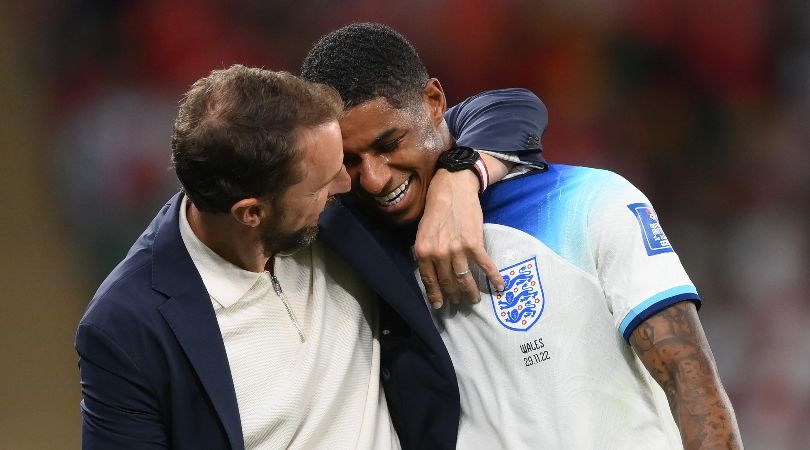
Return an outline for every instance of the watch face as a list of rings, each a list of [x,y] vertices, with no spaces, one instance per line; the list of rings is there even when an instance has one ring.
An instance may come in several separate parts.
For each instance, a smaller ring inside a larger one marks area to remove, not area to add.
[[[438,161],[438,166],[451,171],[456,171],[471,168],[479,158],[478,152],[469,147],[458,146],[450,149],[441,154]]]
[[[468,147],[454,147],[447,151],[449,155],[452,159],[460,161],[464,161],[473,158],[475,152],[472,148]]]

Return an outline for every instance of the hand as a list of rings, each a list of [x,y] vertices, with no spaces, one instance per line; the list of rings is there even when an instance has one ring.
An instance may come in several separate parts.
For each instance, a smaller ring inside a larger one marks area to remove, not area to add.
[[[455,172],[439,169],[434,176],[428,190],[424,213],[418,227],[414,251],[423,283],[429,300],[435,309],[441,308],[445,297],[455,304],[466,298],[476,304],[480,299],[480,293],[470,270],[472,261],[479,266],[497,290],[504,289],[503,278],[484,248],[483,229],[483,214],[478,196],[479,182],[475,174],[468,170]]]

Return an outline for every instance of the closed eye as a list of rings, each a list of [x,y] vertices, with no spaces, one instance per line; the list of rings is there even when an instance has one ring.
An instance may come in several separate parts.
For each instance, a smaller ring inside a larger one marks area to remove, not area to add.
[[[386,153],[391,152],[397,149],[403,140],[407,133],[406,133],[393,140],[383,143],[381,143],[376,146],[376,150],[380,153]]]

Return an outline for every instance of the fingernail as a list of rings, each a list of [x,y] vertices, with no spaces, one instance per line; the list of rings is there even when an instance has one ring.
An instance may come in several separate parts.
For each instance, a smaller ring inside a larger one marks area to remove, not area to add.
[[[432,302],[431,305],[433,309],[440,309],[442,306],[442,302],[438,302]]]

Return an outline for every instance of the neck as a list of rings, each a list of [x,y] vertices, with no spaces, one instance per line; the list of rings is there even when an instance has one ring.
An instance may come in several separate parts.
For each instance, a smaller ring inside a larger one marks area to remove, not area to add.
[[[258,230],[247,227],[233,219],[230,214],[214,214],[201,211],[189,201],[189,206],[186,212],[188,221],[193,232],[205,245],[225,260],[245,270],[253,272],[260,272],[264,271],[272,255],[266,255],[258,235]]]

